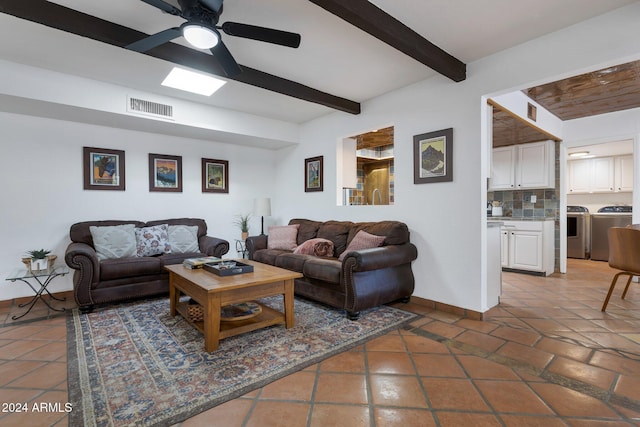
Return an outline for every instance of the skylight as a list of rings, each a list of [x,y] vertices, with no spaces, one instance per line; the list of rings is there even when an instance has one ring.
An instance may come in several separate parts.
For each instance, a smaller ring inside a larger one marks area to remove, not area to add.
[[[210,96],[225,84],[226,81],[215,78],[211,76],[194,72],[184,69],[174,67],[172,70],[162,83],[163,86],[171,87],[177,89],[206,96]]]

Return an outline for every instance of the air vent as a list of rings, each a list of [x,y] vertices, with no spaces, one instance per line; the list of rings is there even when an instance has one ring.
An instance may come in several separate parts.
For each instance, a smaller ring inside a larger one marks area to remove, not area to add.
[[[127,111],[157,117],[168,119],[173,119],[173,106],[150,101],[137,98],[129,97],[127,105]]]

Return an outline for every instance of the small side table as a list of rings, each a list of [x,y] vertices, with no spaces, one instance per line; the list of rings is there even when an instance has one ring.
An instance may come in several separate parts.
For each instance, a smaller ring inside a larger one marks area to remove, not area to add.
[[[69,273],[69,268],[66,266],[58,266],[45,270],[32,272],[25,269],[19,269],[14,271],[6,280],[11,282],[20,281],[27,284],[34,292],[35,296],[29,301],[18,306],[23,307],[29,306],[26,312],[18,316],[12,316],[12,320],[17,320],[30,312],[39,298],[52,310],[61,312],[65,311],[65,308],[57,309],[51,306],[51,304],[43,297],[43,293],[49,294],[50,299],[64,302],[65,298],[60,299],[52,295],[47,288],[50,282],[55,278],[59,276],[63,276]],[[30,280],[32,280],[36,283],[31,284]],[[39,285],[39,289],[35,288]]]
[[[242,257],[244,259],[248,258],[248,251],[246,247],[246,243],[245,241],[236,239],[235,242],[237,255]]]

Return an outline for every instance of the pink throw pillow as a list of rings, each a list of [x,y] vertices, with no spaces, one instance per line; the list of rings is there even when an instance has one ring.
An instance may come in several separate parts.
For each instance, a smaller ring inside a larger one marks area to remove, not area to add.
[[[327,239],[319,238],[314,238],[306,241],[302,243],[302,244],[295,248],[294,254],[300,254],[320,256],[327,257],[333,256],[334,248],[333,242]]]
[[[354,237],[344,252],[340,255],[338,259],[342,261],[348,252],[355,251],[365,249],[373,248],[382,246],[385,240],[385,236],[379,236],[368,233],[361,229]]]
[[[268,238],[267,245],[268,249],[294,250],[297,246],[297,236],[299,224],[293,224],[295,225],[281,226],[271,226],[268,230]]]

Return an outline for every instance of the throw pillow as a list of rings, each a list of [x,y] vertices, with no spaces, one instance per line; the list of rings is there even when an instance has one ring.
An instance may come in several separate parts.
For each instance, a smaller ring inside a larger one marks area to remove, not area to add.
[[[134,231],[135,227],[134,224],[124,224],[116,226],[90,226],[90,232],[92,236],[93,244],[99,260],[122,258],[135,256],[136,252],[136,239]]]
[[[168,239],[168,224],[162,224],[148,227],[136,228],[135,233],[137,249],[136,253],[138,257],[142,257],[158,255],[165,253],[171,253],[171,246]]]
[[[378,247],[383,245],[386,236],[379,236],[368,233],[361,229],[354,237],[344,252],[338,258],[341,262],[349,251],[354,251]]]
[[[298,223],[293,225],[281,226],[271,226],[268,230],[268,240],[267,245],[268,249],[294,250],[297,245],[296,241],[299,225]]]
[[[199,252],[199,247],[197,235],[198,231],[198,226],[174,225],[168,225],[168,238],[172,253],[194,253]]]
[[[327,239],[319,238],[313,238],[304,242],[300,245],[295,248],[294,254],[302,254],[320,256],[333,256],[334,248],[333,242]]]

